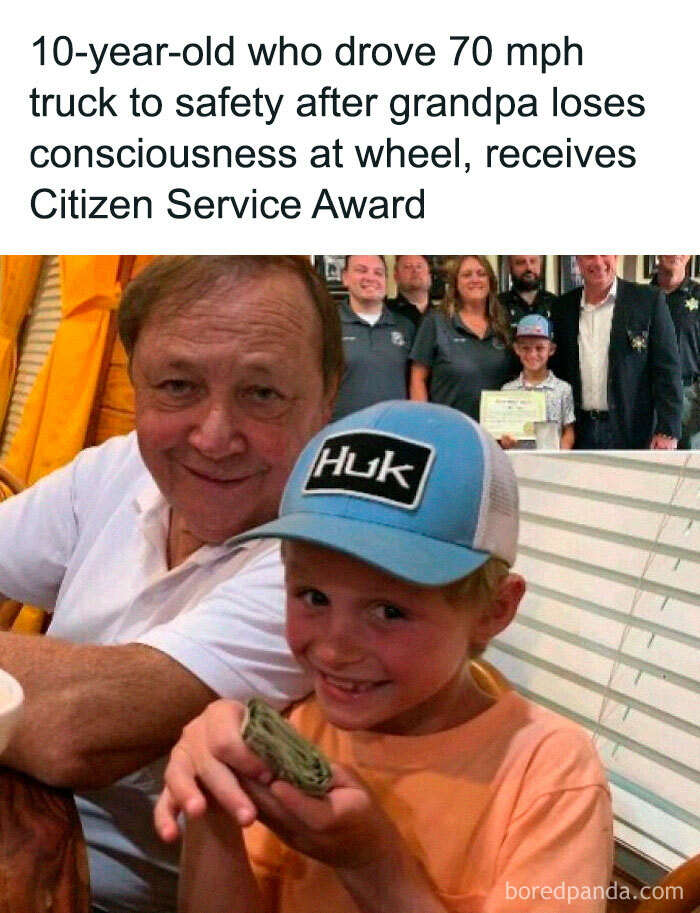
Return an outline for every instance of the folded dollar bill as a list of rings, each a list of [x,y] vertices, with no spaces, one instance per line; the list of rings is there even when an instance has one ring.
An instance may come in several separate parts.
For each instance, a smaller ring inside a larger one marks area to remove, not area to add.
[[[300,735],[280,714],[260,698],[253,698],[246,703],[246,712],[241,729],[242,738],[251,749],[268,764],[276,778],[286,780],[310,795],[321,796],[328,791],[331,779],[330,765],[319,749]]]

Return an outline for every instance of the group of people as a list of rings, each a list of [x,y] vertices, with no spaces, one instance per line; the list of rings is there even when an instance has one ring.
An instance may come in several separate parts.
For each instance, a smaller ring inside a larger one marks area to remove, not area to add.
[[[395,261],[396,298],[386,300],[386,263],[379,255],[349,255],[342,278],[348,294],[340,309],[346,365],[334,414],[336,418],[384,399],[402,397],[448,405],[479,421],[483,390],[541,390],[545,393],[547,421],[557,424],[560,447],[586,449],[700,449],[700,285],[685,275],[690,255],[660,255],[657,272],[648,286],[618,278],[616,255],[582,255],[577,258],[584,286],[558,297],[542,288],[542,257],[535,255],[510,255],[511,288],[499,295],[497,279],[487,257],[463,255],[451,260],[445,297],[438,305],[430,301],[431,274],[429,259],[420,255],[399,255]],[[502,446],[515,446],[515,440],[505,437]]]
[[[118,319],[135,391],[136,432],[81,453],[72,463],[0,504],[0,595],[47,608],[53,615],[46,637],[0,633],[0,664],[24,685],[26,709],[1,762],[43,781],[75,790],[89,852],[93,910],[109,913],[202,913],[379,913],[506,912],[513,909],[512,890],[529,892],[529,913],[551,910],[553,887],[565,883],[580,892],[570,909],[603,913],[612,860],[612,820],[608,785],[590,740],[578,727],[510,691],[497,698],[478,689],[468,665],[512,620],[526,585],[512,569],[518,545],[517,483],[507,455],[481,428],[455,408],[392,399],[329,423],[343,375],[343,315],[305,257],[160,257],[126,287]],[[332,779],[326,796],[308,796],[279,779],[240,737],[243,702],[255,695],[291,712],[290,721],[332,760]],[[504,341],[492,351],[508,358],[504,326],[468,305],[483,286],[483,263],[468,257],[454,307],[464,333]],[[360,289],[383,290],[383,264],[353,256]],[[411,320],[381,309],[383,323],[410,343]],[[185,824],[183,856],[176,837]]]

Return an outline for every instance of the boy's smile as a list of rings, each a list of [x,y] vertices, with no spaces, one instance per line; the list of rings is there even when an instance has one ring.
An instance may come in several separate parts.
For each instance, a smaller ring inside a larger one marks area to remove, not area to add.
[[[542,380],[546,375],[548,362],[554,350],[554,345],[550,340],[536,337],[523,337],[517,339],[514,344],[514,348],[525,370],[526,380],[529,375],[533,375]]]
[[[480,615],[474,608],[456,607],[447,601],[442,589],[421,587],[397,579],[345,555],[305,543],[289,541],[284,544],[287,597],[287,639],[297,659],[311,672],[317,698],[328,720],[339,728],[371,730],[400,735],[415,735],[439,731],[458,725],[486,709],[493,702],[475,687],[465,665]]]

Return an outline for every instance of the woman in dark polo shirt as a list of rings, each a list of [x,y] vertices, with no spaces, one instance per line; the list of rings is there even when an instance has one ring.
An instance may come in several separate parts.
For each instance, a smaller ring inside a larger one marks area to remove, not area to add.
[[[497,281],[493,270],[485,256],[465,255],[456,259],[448,275],[448,291],[441,308],[431,310],[422,320],[411,354],[412,363],[410,389],[411,399],[434,402],[454,407],[478,421],[481,390],[500,390],[503,384],[517,376],[520,366],[510,347],[508,323],[497,298]]]

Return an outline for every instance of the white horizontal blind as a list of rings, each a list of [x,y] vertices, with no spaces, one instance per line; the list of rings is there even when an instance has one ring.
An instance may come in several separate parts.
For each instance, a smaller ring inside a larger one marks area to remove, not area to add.
[[[0,461],[6,456],[13,437],[20,423],[26,402],[30,392],[52,345],[61,317],[61,300],[58,256],[45,256],[43,262],[42,269],[34,301],[27,317],[20,339],[18,367],[4,427],[0,439]]]
[[[590,731],[608,771],[613,795],[616,839],[661,865],[671,869],[700,850],[700,454],[679,453],[615,454],[536,454],[520,452],[512,454],[521,490],[521,542],[517,567],[528,582],[528,591],[514,623],[489,648],[487,656],[526,696],[578,721]]]

